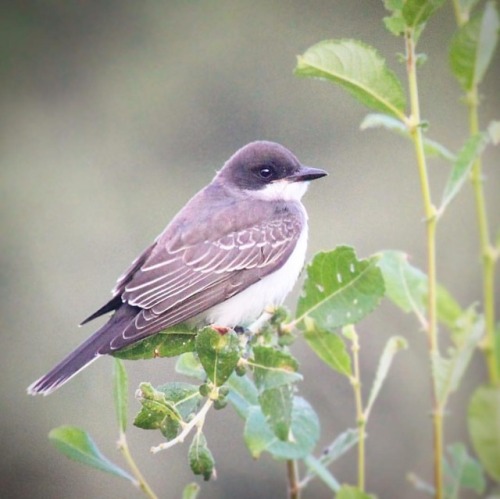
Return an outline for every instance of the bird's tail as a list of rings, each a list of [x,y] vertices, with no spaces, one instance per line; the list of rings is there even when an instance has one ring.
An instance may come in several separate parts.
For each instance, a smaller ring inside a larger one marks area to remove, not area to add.
[[[131,307],[124,305],[117,311],[113,317],[89,338],[85,341],[50,371],[30,385],[27,389],[28,394],[34,395],[39,394],[48,395],[53,392],[68,381],[79,372],[103,354],[111,352],[109,346],[112,340],[121,334],[134,317],[137,312]]]

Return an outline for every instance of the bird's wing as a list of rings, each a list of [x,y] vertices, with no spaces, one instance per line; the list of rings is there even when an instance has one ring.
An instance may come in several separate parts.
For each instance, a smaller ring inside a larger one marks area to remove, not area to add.
[[[240,222],[238,230],[229,230],[220,238],[196,237],[192,243],[189,231],[183,230],[183,239],[175,238],[168,231],[158,239],[155,247],[142,266],[129,276],[121,296],[123,301],[129,305],[141,309],[134,323],[124,334],[128,344],[132,338],[141,338],[193,317],[216,304],[233,296],[282,266],[294,249],[304,223],[302,212],[287,211],[278,213],[247,225]],[[246,214],[249,219],[257,218]]]

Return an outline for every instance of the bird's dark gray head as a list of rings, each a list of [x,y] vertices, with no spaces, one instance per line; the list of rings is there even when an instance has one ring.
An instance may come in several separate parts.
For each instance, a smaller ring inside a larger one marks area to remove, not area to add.
[[[284,147],[277,143],[265,141],[257,141],[248,144],[237,151],[226,163],[217,175],[216,179],[223,182],[227,186],[235,187],[245,191],[254,191],[258,197],[273,199],[300,199],[306,190],[308,181],[328,175],[325,171],[315,168],[308,167],[301,164],[294,154]],[[290,184],[303,184],[294,186]],[[286,188],[287,184],[291,188]]]

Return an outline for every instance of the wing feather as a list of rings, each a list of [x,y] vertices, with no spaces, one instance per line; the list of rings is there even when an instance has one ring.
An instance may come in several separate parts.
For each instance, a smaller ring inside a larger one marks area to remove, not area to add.
[[[169,226],[142,258],[139,266],[136,262],[132,266],[133,274],[125,274],[117,285],[123,301],[142,310],[124,333],[122,340],[117,339],[116,345],[132,338],[147,336],[177,323],[185,321],[238,293],[283,265],[295,247],[305,222],[305,214],[300,204],[284,207],[278,203],[251,201],[238,220],[234,215],[234,207],[214,213],[212,223],[202,224],[195,220],[190,225],[185,222]]]

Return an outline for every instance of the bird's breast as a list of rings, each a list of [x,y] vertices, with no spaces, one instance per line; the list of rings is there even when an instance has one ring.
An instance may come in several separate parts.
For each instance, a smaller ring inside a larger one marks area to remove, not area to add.
[[[281,305],[288,294],[292,289],[303,267],[307,248],[308,232],[307,221],[305,221],[303,229],[294,249],[287,261],[277,270],[258,281],[236,295],[204,312],[202,319],[206,323],[229,327],[242,326],[247,326],[257,319],[267,307]]]

